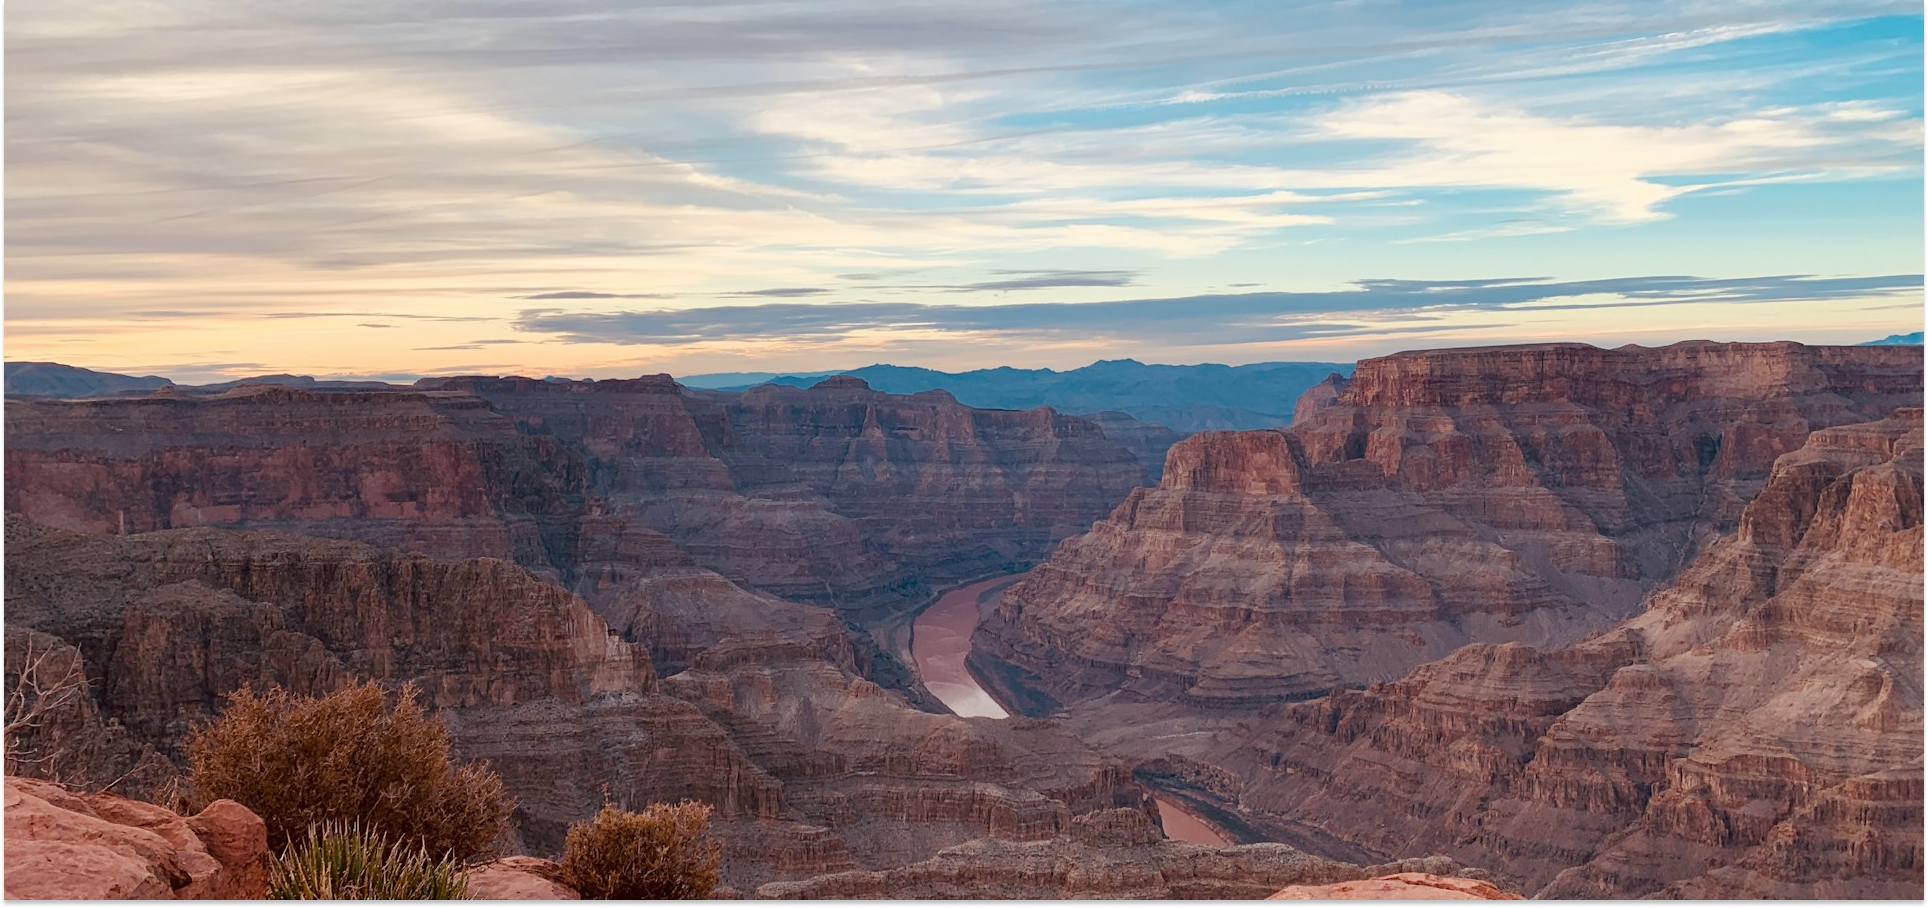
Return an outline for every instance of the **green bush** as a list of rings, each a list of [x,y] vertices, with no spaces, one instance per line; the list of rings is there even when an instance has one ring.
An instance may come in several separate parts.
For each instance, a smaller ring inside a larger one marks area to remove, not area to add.
[[[499,777],[481,765],[457,766],[452,762],[446,728],[417,704],[413,687],[404,687],[392,710],[380,686],[370,682],[316,698],[299,697],[277,687],[261,695],[242,688],[213,722],[195,730],[186,741],[192,791],[199,802],[228,797],[250,808],[266,821],[271,847],[279,849],[316,824],[346,820],[407,846],[460,859],[484,851],[506,829],[511,808]]]
[[[289,844],[270,870],[269,897],[273,899],[328,900],[388,900],[465,899],[468,887],[460,863],[449,857],[435,858],[419,846],[413,850],[352,823],[330,822],[309,827],[306,840]]]
[[[701,899],[709,897],[719,881],[720,846],[707,836],[710,806],[686,800],[679,805],[655,804],[637,814],[606,805],[594,819],[574,824],[567,833],[562,870],[569,883],[586,899]]]

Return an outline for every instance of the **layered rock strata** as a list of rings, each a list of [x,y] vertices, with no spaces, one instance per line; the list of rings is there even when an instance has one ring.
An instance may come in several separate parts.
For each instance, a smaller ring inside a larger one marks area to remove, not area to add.
[[[1100,426],[1107,438],[1123,446],[1137,458],[1145,472],[1148,484],[1155,485],[1161,478],[1166,457],[1171,446],[1193,433],[1175,429],[1161,424],[1141,421],[1119,411],[1106,411],[1081,415],[1086,419]]]
[[[1328,884],[1401,872],[1482,874],[1443,858],[1418,859],[1367,868],[1308,855],[1279,843],[1217,847],[1166,841],[1141,812],[1120,810],[1083,815],[1055,839],[1023,843],[983,839],[946,849],[927,861],[879,872],[850,871],[797,881],[767,884],[755,891],[758,899],[969,898],[1060,899],[1262,899],[1286,886]]]
[[[1635,619],[1571,648],[1471,645],[1398,681],[1265,712],[1247,728],[1253,743],[1222,759],[1246,780],[1236,799],[1244,811],[1281,816],[1386,854],[1432,851],[1520,875],[1541,897],[1920,898],[1922,890],[1923,411],[1904,408],[1885,420],[1816,430],[1802,448],[1778,458],[1764,487],[1740,515],[1737,531],[1712,546]]]
[[[1919,349],[1698,343],[1606,350],[1570,344],[1407,353],[1361,362],[1353,376],[1312,395],[1289,430],[1198,434],[1172,447],[1159,487],[1138,490],[1088,533],[1068,541],[1008,593],[977,639],[984,656],[1009,664],[1000,674],[1046,697],[1011,696],[1044,704],[1111,696],[1215,708],[1245,709],[1396,677],[1471,642],[1565,645],[1632,615],[1647,592],[1673,576],[1714,535],[1731,529],[1777,456],[1797,449],[1812,430],[1872,417],[1921,400],[1922,358]]]
[[[167,389],[136,400],[20,401],[7,409],[7,508],[39,522],[76,532],[121,533],[199,526],[274,527],[450,557],[499,556],[573,587],[592,569],[608,575],[612,555],[635,569],[694,561],[739,582],[786,596],[858,608],[912,605],[926,588],[1034,562],[1059,538],[1087,527],[1145,477],[1132,454],[1093,423],[1040,408],[1026,411],[972,411],[941,392],[896,397],[871,391],[855,378],[832,378],[811,389],[764,387],[740,394],[686,391],[664,375],[627,381],[554,382],[515,378],[438,379],[409,391],[320,391],[263,385],[198,398]]]

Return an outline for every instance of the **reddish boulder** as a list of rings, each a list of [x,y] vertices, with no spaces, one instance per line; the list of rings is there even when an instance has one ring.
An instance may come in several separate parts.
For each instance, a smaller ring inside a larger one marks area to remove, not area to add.
[[[554,862],[530,856],[512,856],[473,866],[466,870],[468,900],[580,900],[580,894],[564,882],[560,866]]]
[[[267,895],[269,853],[265,825],[259,817],[233,801],[219,800],[194,817],[183,817],[161,807],[109,794],[77,794],[49,782],[8,776],[5,781],[5,893],[9,899],[264,899]]]
[[[1269,900],[1522,900],[1522,896],[1506,892],[1486,881],[1444,877],[1428,873],[1401,873],[1364,880],[1351,881],[1319,886],[1290,886],[1266,898]]]

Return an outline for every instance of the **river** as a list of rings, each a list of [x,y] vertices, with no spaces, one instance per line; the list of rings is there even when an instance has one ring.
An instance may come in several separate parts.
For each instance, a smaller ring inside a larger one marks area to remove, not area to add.
[[[910,646],[915,669],[928,690],[959,716],[1006,719],[1010,714],[982,688],[966,667],[972,633],[986,612],[995,605],[996,597],[992,594],[1017,581],[1022,573],[991,578],[946,592],[914,620]],[[1173,840],[1210,845],[1234,845],[1230,839],[1166,795],[1154,795],[1167,836]]]
[[[1009,714],[982,688],[966,668],[965,661],[970,651],[970,638],[982,615],[980,601],[988,591],[1014,583],[1022,574],[995,577],[946,592],[931,606],[918,616],[913,626],[911,648],[918,676],[930,692],[960,716],[972,717],[1007,718]]]

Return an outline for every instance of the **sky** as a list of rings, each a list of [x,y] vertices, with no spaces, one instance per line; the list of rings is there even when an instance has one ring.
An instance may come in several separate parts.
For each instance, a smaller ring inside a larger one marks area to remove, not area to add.
[[[1844,0],[1291,2],[635,2],[539,0],[342,3],[15,0],[7,9],[5,59],[6,357],[208,382],[270,372],[391,378],[467,373],[616,377],[660,372],[817,371],[883,362],[946,369],[1079,366],[1104,357],[1164,362],[1346,361],[1413,348],[1556,341],[1652,345],[1694,339],[1855,343],[1923,327],[1923,23],[1920,3]]]

